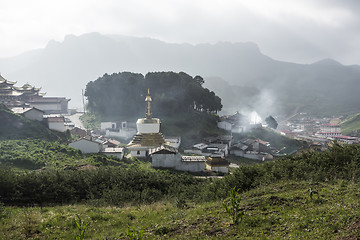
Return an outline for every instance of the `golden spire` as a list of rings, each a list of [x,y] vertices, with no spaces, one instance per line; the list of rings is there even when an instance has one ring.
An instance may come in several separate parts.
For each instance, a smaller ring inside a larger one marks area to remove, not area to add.
[[[148,89],[148,94],[145,99],[146,103],[147,101],[146,117],[147,119],[151,119],[152,118],[151,107],[151,102],[152,100],[150,94],[149,87]]]

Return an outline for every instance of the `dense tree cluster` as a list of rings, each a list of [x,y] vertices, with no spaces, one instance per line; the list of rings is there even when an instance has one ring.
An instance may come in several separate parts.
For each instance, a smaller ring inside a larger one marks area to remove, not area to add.
[[[204,81],[202,77],[198,76],[193,77],[183,72],[178,73],[170,72],[158,72],[148,73],[145,77],[141,74],[127,72],[115,73],[111,75],[106,74],[95,81],[87,83],[85,94],[88,100],[88,109],[97,113],[107,116],[137,117],[145,112],[144,99],[147,93],[149,87],[153,101],[157,103],[153,105],[153,112],[158,116],[171,116],[175,114],[181,114],[191,111],[214,112],[220,111],[222,107],[221,100],[214,92],[202,87]]]

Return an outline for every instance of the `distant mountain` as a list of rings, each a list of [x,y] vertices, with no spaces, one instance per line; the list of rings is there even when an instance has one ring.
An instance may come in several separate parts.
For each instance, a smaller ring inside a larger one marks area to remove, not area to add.
[[[360,111],[360,96],[357,92],[360,87],[360,66],[344,66],[337,62],[329,59],[310,64],[299,64],[277,61],[262,54],[255,43],[235,43],[221,42],[214,44],[201,44],[197,45],[183,44],[171,44],[148,38],[139,38],[114,35],[103,35],[96,33],[90,33],[79,36],[67,35],[63,42],[50,41],[45,48],[32,51],[12,58],[0,59],[0,73],[9,80],[16,81],[20,84],[29,83],[40,88],[49,95],[65,96],[71,98],[70,106],[82,106],[81,91],[89,81],[93,81],[107,73],[129,71],[143,74],[156,71],[166,71],[185,72],[193,76],[200,75],[207,81],[212,81],[216,77],[225,80],[204,85],[217,93],[221,98],[220,90],[224,96],[234,95],[233,100],[240,100],[223,106],[226,109],[257,105],[271,105],[272,111],[283,112],[290,112],[296,107],[308,111],[316,112],[323,111],[330,114],[339,112]]]

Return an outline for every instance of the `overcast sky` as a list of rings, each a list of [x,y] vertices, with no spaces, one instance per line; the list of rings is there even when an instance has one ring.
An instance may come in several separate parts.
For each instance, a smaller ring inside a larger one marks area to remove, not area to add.
[[[4,0],[0,0],[0,57],[6,57],[13,56],[31,49],[44,48],[49,40],[63,41],[65,35],[71,34],[78,35],[90,32],[98,32],[104,34],[118,34],[132,36],[149,37],[172,43],[215,43],[219,41],[240,42],[255,42],[263,53],[275,59],[300,63],[310,63],[325,58],[333,58],[345,64],[360,64],[360,0],[354,0],[178,0]]]

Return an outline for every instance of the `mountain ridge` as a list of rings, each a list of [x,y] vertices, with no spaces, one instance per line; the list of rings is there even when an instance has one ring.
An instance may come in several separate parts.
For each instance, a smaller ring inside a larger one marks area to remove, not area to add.
[[[260,48],[253,42],[242,43],[220,42],[213,44],[201,44],[193,45],[185,43],[166,43],[157,39],[132,37],[115,35],[103,35],[99,33],[89,33],[78,36],[67,35],[62,42],[50,41],[44,49],[34,50],[12,58],[0,59],[0,68],[3,75],[8,79],[41,87],[49,95],[65,96],[71,98],[70,106],[81,107],[81,92],[87,83],[107,74],[126,71],[144,74],[148,72],[166,71],[185,72],[194,76],[199,75],[205,78],[212,77],[220,77],[233,86],[244,86],[258,89],[260,93],[264,91],[271,92],[281,108],[292,108],[296,105],[305,106],[317,99],[321,100],[320,109],[326,105],[327,111],[334,112],[345,106],[350,106],[346,111],[360,111],[359,107],[355,106],[354,101],[360,100],[354,96],[356,87],[360,87],[360,66],[356,65],[346,66],[331,59],[324,59],[311,64],[302,64],[280,61],[274,59],[261,53]],[[339,104],[328,96],[329,92],[335,93],[334,98],[347,98]],[[329,108],[335,104],[337,110],[333,111]],[[216,94],[216,83],[211,88]],[[238,106],[223,106],[229,108]],[[309,108],[312,112],[317,110]]]

